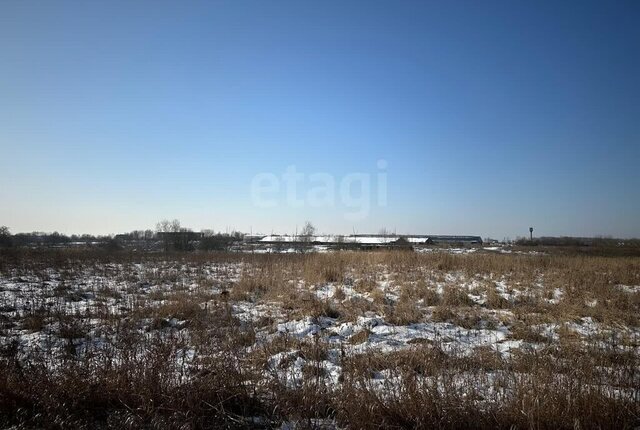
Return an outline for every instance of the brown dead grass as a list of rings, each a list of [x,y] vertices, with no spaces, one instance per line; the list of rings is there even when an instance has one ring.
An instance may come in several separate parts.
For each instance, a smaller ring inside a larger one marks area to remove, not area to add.
[[[18,327],[35,331],[59,329],[69,348],[62,354],[52,349],[32,350],[25,360],[26,345],[8,341],[0,348],[0,426],[18,428],[244,428],[256,426],[246,418],[260,416],[263,428],[275,428],[292,419],[310,428],[318,417],[333,420],[343,428],[631,428],[639,425],[640,407],[637,395],[639,358],[633,350],[640,342],[631,329],[639,326],[640,294],[624,292],[617,285],[640,285],[640,259],[635,257],[607,257],[576,255],[532,256],[486,254],[460,255],[389,252],[281,255],[198,254],[109,256],[59,252],[0,256],[2,275],[34,274],[43,281],[50,276],[47,268],[58,268],[66,281],[55,295],[55,312],[37,306],[17,319]],[[541,348],[514,350],[510,358],[501,357],[493,347],[478,347],[469,355],[445,352],[445,341],[415,340],[404,350],[386,354],[376,351],[352,356],[344,351],[367,340],[373,333],[363,329],[340,345],[326,343],[321,336],[299,339],[282,334],[258,341],[258,327],[273,326],[276,322],[242,323],[230,314],[234,301],[279,302],[291,318],[326,316],[352,322],[367,311],[382,314],[388,323],[407,324],[428,320],[449,322],[469,329],[505,323],[514,339],[543,344]],[[113,316],[103,301],[120,296],[119,291],[95,287],[102,304],[83,313],[65,313],[65,305],[78,298],[72,282],[84,270],[132,282],[130,293],[137,294],[121,315]],[[270,358],[281,352],[289,354],[278,370],[287,370],[297,358],[305,360],[302,384],[294,386],[285,382],[268,365]],[[587,316],[613,329],[587,340],[569,325]],[[327,386],[322,362],[337,353],[342,370],[339,387]],[[76,351],[76,340],[99,336],[87,329],[87,321],[99,315],[103,338],[85,352]],[[486,303],[479,305],[469,299],[467,287],[446,280],[451,273],[458,279],[478,281],[473,294],[486,294]],[[525,293],[510,301],[500,296],[494,286],[499,279]],[[543,336],[532,326],[545,323],[558,323],[558,343]],[[338,287],[333,299],[321,300],[312,292],[328,283]],[[139,292],[142,281],[165,286],[153,299]],[[132,267],[138,261],[160,267],[156,272],[137,274]],[[220,264],[220,282],[203,276],[213,263]],[[198,274],[196,291],[184,282],[184,269]],[[194,356],[192,366],[176,358],[192,347]],[[565,292],[558,304],[549,303],[556,287]],[[174,318],[186,322],[187,332],[168,323]],[[346,285],[350,285],[365,298],[348,297]],[[243,262],[239,275],[224,265]],[[384,279],[393,280],[386,293],[379,287]],[[227,295],[211,293],[223,283]],[[442,296],[437,293],[436,283],[445,283]],[[16,303],[1,303],[7,309],[15,308]],[[383,372],[387,382],[376,386]],[[99,349],[100,342],[108,342],[109,348]]]

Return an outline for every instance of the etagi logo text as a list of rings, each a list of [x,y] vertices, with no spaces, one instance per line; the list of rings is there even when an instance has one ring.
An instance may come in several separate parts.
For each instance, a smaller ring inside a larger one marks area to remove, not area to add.
[[[375,173],[364,173],[358,172],[350,173],[338,178],[334,175],[327,173],[316,173],[308,174],[298,171],[295,165],[291,165],[286,168],[283,174],[279,176],[273,173],[261,173],[254,176],[251,182],[251,196],[253,205],[259,208],[272,208],[282,204],[292,208],[310,207],[319,208],[325,208],[341,206],[346,209],[344,216],[347,220],[362,220],[369,215],[372,205],[383,207],[387,205],[387,161],[379,160],[376,165],[377,169]],[[371,191],[374,184],[375,191]]]

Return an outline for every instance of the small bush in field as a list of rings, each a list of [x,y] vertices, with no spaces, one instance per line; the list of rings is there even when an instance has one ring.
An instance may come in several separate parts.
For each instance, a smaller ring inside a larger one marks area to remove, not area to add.
[[[471,306],[475,304],[469,297],[465,290],[451,286],[446,286],[443,293],[442,300],[442,305],[447,306]]]
[[[43,313],[38,313],[38,312],[26,316],[22,321],[22,325],[24,329],[33,332],[37,332],[42,330],[46,325],[46,315]]]
[[[325,282],[331,282],[333,283],[342,281],[343,275],[340,269],[340,268],[329,266],[325,266],[322,270],[322,275]]]
[[[353,335],[349,338],[349,343],[354,344],[359,344],[364,342],[368,340],[371,333],[368,329],[364,329]]]
[[[453,312],[451,308],[445,305],[439,305],[434,308],[432,312],[432,320],[438,322],[449,322],[454,321],[457,315]]]

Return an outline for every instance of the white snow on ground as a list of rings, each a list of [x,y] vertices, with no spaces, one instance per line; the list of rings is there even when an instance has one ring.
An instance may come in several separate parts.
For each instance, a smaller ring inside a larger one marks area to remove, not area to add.
[[[271,318],[276,320],[284,318],[284,314],[278,304],[272,303],[255,304],[250,302],[239,301],[232,304],[232,308],[234,316],[241,320],[240,321],[248,323],[258,321],[263,318]]]
[[[636,293],[640,292],[640,285],[635,286],[621,285],[616,286],[623,291],[627,293],[635,294]]]
[[[508,254],[531,255],[544,255],[546,252],[530,250],[529,251],[513,250],[509,246],[501,245],[499,246],[487,246],[480,248],[486,251],[504,254]]]
[[[367,342],[353,347],[354,352],[366,352],[374,349],[386,352],[405,348],[415,341],[427,341],[438,345],[446,352],[454,352],[466,355],[471,353],[476,346],[494,346],[506,338],[507,330],[483,330],[467,329],[448,323],[420,323],[403,326],[395,326],[382,323],[370,328],[371,334]]]
[[[473,247],[465,248],[458,248],[436,247],[420,247],[415,249],[415,252],[420,253],[439,253],[462,254],[469,254],[477,252],[478,248],[471,248]]]
[[[559,288],[555,288],[553,291],[553,296],[551,299],[547,299],[547,302],[554,305],[559,303],[564,295],[564,291]],[[542,288],[541,284],[539,288]]]
[[[344,355],[354,355],[374,352],[388,353],[412,348],[415,344],[427,344],[436,346],[444,352],[458,357],[471,355],[477,347],[488,347],[505,357],[525,344],[522,340],[508,340],[509,331],[504,325],[494,330],[480,329],[466,329],[450,323],[436,322],[410,324],[403,326],[387,324],[382,316],[370,313],[354,322],[341,323],[335,319],[323,317],[316,319],[309,317],[304,319],[278,324],[278,335],[287,335],[302,339],[315,339],[327,335],[333,348],[329,350],[328,358],[315,365],[323,368],[327,384],[337,384],[341,373],[340,358]],[[270,367],[280,380],[291,386],[302,384],[304,366],[311,362],[302,357],[297,349],[291,351],[280,352],[272,356],[269,361]],[[349,342],[349,338],[364,331],[369,334],[362,342],[353,344]],[[380,374],[376,377],[380,382],[385,380],[384,374]],[[535,344],[526,344],[530,347],[537,348]]]
[[[275,301],[254,302],[248,301],[229,301],[228,305],[234,316],[242,323],[256,328],[256,347],[281,337],[311,344],[325,342],[328,349],[326,356],[316,361],[304,356],[298,344],[269,356],[265,378],[277,378],[292,386],[300,384],[308,366],[315,366],[331,386],[339,385],[342,357],[370,353],[391,353],[430,344],[447,354],[462,357],[470,355],[478,348],[488,348],[504,359],[522,348],[540,348],[544,345],[513,338],[509,324],[500,322],[491,326],[481,324],[468,328],[431,318],[434,308],[426,306],[425,318],[414,323],[402,325],[391,324],[382,311],[366,311],[349,321],[323,316],[292,317],[282,303]],[[106,264],[95,273],[87,269],[71,281],[63,281],[60,273],[50,270],[39,276],[31,274],[10,274],[0,278],[0,324],[6,339],[15,339],[28,350],[62,350],[66,344],[54,335],[58,328],[49,325],[27,328],[17,323],[38,309],[54,309],[67,313],[79,315],[102,308],[112,316],[123,315],[138,300],[144,299],[148,307],[161,306],[164,302],[162,294],[179,290],[188,294],[205,292],[215,298],[203,299],[202,307],[210,300],[219,300],[221,292],[233,287],[248,267],[242,263],[211,264],[199,268],[161,263],[130,265]],[[455,287],[464,291],[484,318],[495,317],[500,321],[512,319],[514,314],[508,309],[486,309],[487,298],[483,285],[494,287],[499,296],[511,303],[526,295],[544,291],[544,278],[537,279],[528,290],[508,279],[489,276],[466,277],[463,273],[451,272],[430,282],[429,286],[442,298],[446,288]],[[358,299],[373,302],[371,294],[355,287],[355,281],[309,285],[291,280],[293,289],[308,291],[322,302],[340,303]],[[586,340],[612,332],[611,328],[586,316],[562,325],[558,323],[539,324],[529,328],[554,342],[559,340],[561,329],[567,329]],[[381,291],[388,302],[395,303],[401,298],[399,288],[392,273],[383,266],[376,268],[375,287]],[[188,338],[188,321],[168,317],[163,323],[163,329],[178,331]],[[554,288],[545,300],[550,306],[559,304],[566,293],[560,288]],[[373,379],[381,386],[393,383],[394,375],[377,372]],[[86,320],[90,334],[96,333],[104,327],[99,317]],[[640,286],[617,285],[620,290],[632,294],[640,292]],[[476,252],[476,248],[450,248],[448,252],[459,253]],[[193,359],[195,350],[187,348],[182,359],[188,361]],[[107,345],[107,339],[96,334],[91,342]],[[637,326],[617,330],[640,335]],[[594,300],[588,306],[595,307],[598,301]],[[85,346],[79,341],[76,346],[80,349]]]

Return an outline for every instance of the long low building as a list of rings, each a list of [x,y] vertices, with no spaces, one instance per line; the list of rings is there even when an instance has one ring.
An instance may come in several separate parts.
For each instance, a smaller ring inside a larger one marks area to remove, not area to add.
[[[375,245],[381,245],[394,244],[405,241],[413,245],[428,244],[461,244],[465,245],[474,244],[482,244],[482,240],[480,236],[431,235],[319,235],[315,236],[277,235],[268,235],[264,236],[252,236],[251,242],[280,244],[285,243],[307,243],[333,245],[344,244]]]
[[[481,244],[484,242],[480,236],[467,236],[445,235],[432,235],[428,237],[435,243],[438,244],[455,244],[459,243],[468,244]]]

